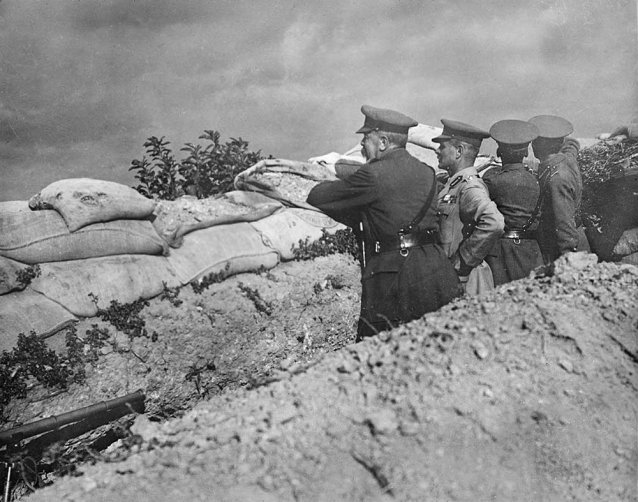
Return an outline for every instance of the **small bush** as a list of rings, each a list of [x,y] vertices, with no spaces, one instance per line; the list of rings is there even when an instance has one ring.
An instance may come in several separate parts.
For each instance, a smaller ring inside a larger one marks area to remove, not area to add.
[[[245,285],[241,282],[237,283],[239,288],[253,303],[258,312],[262,313],[268,316],[272,315],[273,309],[271,304],[263,299],[260,294],[258,290],[249,287]]]
[[[96,316],[112,325],[118,330],[128,335],[130,339],[138,337],[149,337],[145,325],[145,321],[141,318],[140,313],[143,308],[148,305],[148,300],[140,299],[127,304],[121,304],[116,300],[112,300],[110,306],[106,309],[98,308]],[[90,294],[93,301],[97,306],[98,299],[95,295]],[[154,333],[152,339],[157,339]]]
[[[211,285],[222,282],[230,275],[230,263],[227,263],[225,267],[220,271],[211,273],[203,277],[198,281],[194,281],[190,283],[192,288],[195,293],[200,294]]]
[[[132,160],[129,171],[135,171],[135,177],[140,183],[134,188],[145,196],[166,200],[173,200],[185,194],[205,198],[232,190],[235,176],[263,158],[260,151],[254,152],[248,150],[248,142],[240,138],[231,138],[225,143],[221,143],[219,131],[207,130],[199,138],[208,142],[204,146],[187,142],[180,150],[188,155],[182,160],[177,160],[164,137],[150,137],[144,144],[146,155],[140,160]]]
[[[84,380],[83,362],[77,339],[67,336],[67,355],[61,355],[47,347],[45,341],[32,332],[28,336],[22,333],[18,334],[18,342],[11,352],[4,351],[0,357],[0,418],[4,412],[4,408],[13,398],[25,398],[31,381],[36,381],[45,387],[66,389],[71,382]]]
[[[16,280],[21,286],[26,287],[31,284],[33,280],[41,275],[41,270],[40,265],[36,264],[27,267],[18,271],[16,275]]]
[[[310,260],[322,256],[327,256],[333,254],[349,254],[357,260],[361,261],[361,256],[360,247],[352,230],[348,228],[349,229],[339,230],[332,235],[325,230],[322,231],[322,236],[317,240],[311,243],[309,238],[300,241],[298,246],[293,247],[293,255],[295,260]]]

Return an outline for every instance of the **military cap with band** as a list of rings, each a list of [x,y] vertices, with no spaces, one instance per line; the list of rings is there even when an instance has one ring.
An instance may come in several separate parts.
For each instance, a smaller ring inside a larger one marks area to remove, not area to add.
[[[440,119],[444,127],[442,133],[438,136],[432,139],[433,142],[441,143],[454,138],[473,145],[478,148],[480,147],[483,139],[490,137],[488,132],[471,125],[462,122],[445,119]]]
[[[567,120],[561,117],[552,115],[539,115],[529,119],[529,122],[537,127],[539,132],[539,137],[553,139],[564,138],[573,132],[573,125]]]
[[[490,127],[490,135],[499,145],[513,150],[525,148],[532,141],[538,137],[538,130],[535,125],[525,121],[512,119],[498,121]]]
[[[365,117],[364,125],[355,132],[358,133],[367,133],[375,130],[407,134],[410,128],[419,125],[417,121],[399,112],[393,110],[378,108],[368,105],[362,105],[361,110]]]

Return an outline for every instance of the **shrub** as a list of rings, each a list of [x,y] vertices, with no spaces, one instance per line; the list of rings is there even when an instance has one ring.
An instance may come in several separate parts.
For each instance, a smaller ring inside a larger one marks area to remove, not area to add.
[[[170,143],[163,138],[151,137],[144,144],[146,155],[140,160],[133,160],[128,171],[135,171],[135,177],[140,183],[134,188],[145,196],[168,200],[173,200],[185,194],[194,195],[201,199],[233,190],[234,177],[263,158],[260,151],[254,152],[248,150],[248,142],[240,138],[232,138],[224,144],[220,143],[220,133],[213,130],[206,130],[199,138],[207,141],[204,146],[187,142],[180,150],[187,153],[187,157],[180,161],[176,159],[169,147]]]
[[[338,230],[332,234],[323,229],[322,236],[314,242],[310,242],[310,237],[299,241],[299,245],[293,247],[293,255],[295,260],[309,260],[317,257],[340,253],[352,255],[356,260],[361,260],[361,256],[360,247],[354,234],[351,229]]]

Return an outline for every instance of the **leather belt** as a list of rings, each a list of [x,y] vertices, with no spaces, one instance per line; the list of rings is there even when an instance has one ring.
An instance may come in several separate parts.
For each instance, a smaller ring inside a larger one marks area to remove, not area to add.
[[[434,244],[438,243],[438,231],[434,229],[402,234],[400,232],[397,237],[398,238],[382,241],[374,241],[374,253],[377,254],[395,251],[399,251],[403,256],[407,256],[409,248],[430,244]]]
[[[536,232],[532,231],[514,230],[505,230],[505,231],[501,238],[508,239],[522,240],[526,239],[531,240],[536,240],[537,238]]]

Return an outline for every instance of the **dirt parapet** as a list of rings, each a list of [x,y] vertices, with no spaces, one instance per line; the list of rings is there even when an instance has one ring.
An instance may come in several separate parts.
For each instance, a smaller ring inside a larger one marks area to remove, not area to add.
[[[34,494],[30,500],[267,500],[530,500],[635,500],[637,395],[638,267],[596,262],[585,254],[559,259],[551,277],[531,278],[503,285],[485,297],[463,298],[424,318],[332,353],[307,371],[251,391],[237,390],[201,403],[182,418],[159,424],[139,416],[132,430],[141,437],[137,452],[124,461],[85,467],[83,477],[64,479]]]

